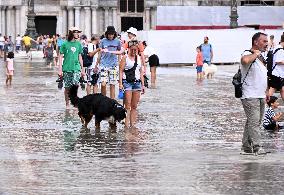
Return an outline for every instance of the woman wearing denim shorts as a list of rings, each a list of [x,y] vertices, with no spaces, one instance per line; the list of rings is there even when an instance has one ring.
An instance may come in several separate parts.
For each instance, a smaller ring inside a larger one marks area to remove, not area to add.
[[[138,54],[138,42],[136,41],[129,41],[128,43],[129,49],[128,54],[124,56],[123,57],[120,63],[119,70],[119,89],[125,91],[125,95],[124,99],[125,103],[125,107],[127,111],[127,114],[125,124],[126,127],[132,127],[135,125],[137,118],[137,106],[139,102],[141,91],[143,95],[145,89],[144,85],[141,84],[144,83],[143,71],[142,67],[141,58]],[[127,81],[127,79],[125,71],[129,70],[135,66],[135,62],[136,64],[135,74],[135,78],[132,82]]]

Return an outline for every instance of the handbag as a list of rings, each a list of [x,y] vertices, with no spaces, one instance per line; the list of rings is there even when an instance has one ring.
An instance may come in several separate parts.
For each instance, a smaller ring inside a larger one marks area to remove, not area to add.
[[[135,71],[138,64],[137,63],[137,55],[135,55],[135,59],[134,66],[131,68],[127,70],[124,70],[126,77],[126,81],[130,83],[133,82],[137,81],[136,80],[135,75]]]

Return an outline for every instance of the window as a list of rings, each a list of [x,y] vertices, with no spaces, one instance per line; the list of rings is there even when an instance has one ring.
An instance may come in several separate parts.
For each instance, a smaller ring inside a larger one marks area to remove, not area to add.
[[[138,12],[144,12],[144,0],[120,0],[120,12],[129,12],[133,13]]]
[[[274,6],[275,4],[275,2],[273,1],[265,1],[261,0],[263,1],[257,1],[247,0],[245,1],[241,1],[241,5],[243,6],[250,5],[259,5],[270,6]]]

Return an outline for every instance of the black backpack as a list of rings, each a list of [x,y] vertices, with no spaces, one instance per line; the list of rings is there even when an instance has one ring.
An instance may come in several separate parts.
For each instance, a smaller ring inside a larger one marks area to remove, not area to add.
[[[274,66],[273,61],[273,59],[276,52],[282,49],[284,49],[284,48],[277,48],[273,53],[273,50],[268,51],[267,56],[266,63],[267,61],[267,76],[271,76],[272,75],[272,71],[275,69],[276,65],[276,63]]]
[[[245,81],[246,78],[252,65],[255,61],[253,61],[250,65],[246,74],[244,78],[242,80],[242,75],[240,65],[238,71],[233,77],[232,84],[234,85],[235,93],[235,97],[237,98],[241,98],[243,93],[242,92],[242,86]],[[252,53],[254,53],[250,50],[246,50],[244,51],[248,51]]]
[[[83,61],[83,65],[84,67],[88,67],[92,65],[93,61],[93,57],[90,57],[88,53],[89,53],[88,51],[88,47],[83,47],[82,57]]]

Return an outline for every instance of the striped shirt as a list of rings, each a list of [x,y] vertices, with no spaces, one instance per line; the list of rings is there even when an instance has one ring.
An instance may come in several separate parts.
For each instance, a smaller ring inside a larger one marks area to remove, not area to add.
[[[275,123],[272,118],[276,116],[274,110],[270,107],[269,106],[266,110],[264,117],[263,124],[263,126],[267,126],[273,123]]]

